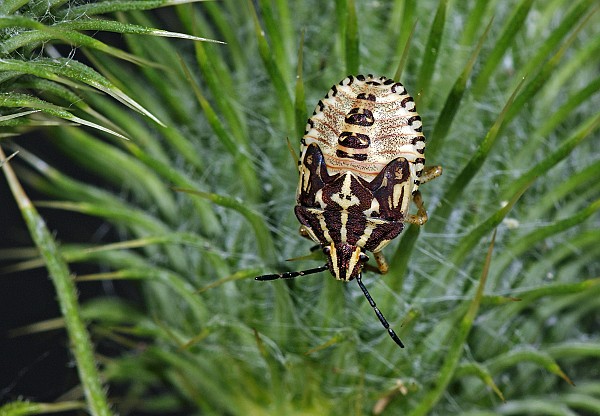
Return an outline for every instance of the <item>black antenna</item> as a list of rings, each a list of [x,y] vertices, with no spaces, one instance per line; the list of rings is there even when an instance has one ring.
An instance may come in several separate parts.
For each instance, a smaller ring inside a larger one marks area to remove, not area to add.
[[[321,272],[327,270],[327,265],[323,265],[315,268],[302,271],[289,272],[273,274],[268,274],[255,277],[255,280],[264,281],[274,280],[281,279],[288,279],[307,275]]]
[[[381,323],[388,332],[393,341],[402,348],[404,348],[404,345],[392,328],[391,329],[389,324],[386,319],[381,312],[376,306],[376,304],[369,293],[362,281],[362,273],[359,273],[356,279],[358,284],[367,300],[377,316]]]
[[[381,323],[395,343],[404,349],[404,345],[395,332],[390,327],[389,323],[381,312],[377,307],[376,304],[362,281],[362,273],[359,273],[356,279],[359,286]],[[289,272],[263,275],[255,277],[255,280],[264,281],[283,279],[287,279],[318,273],[328,269],[328,265],[323,265],[318,267],[301,271]]]

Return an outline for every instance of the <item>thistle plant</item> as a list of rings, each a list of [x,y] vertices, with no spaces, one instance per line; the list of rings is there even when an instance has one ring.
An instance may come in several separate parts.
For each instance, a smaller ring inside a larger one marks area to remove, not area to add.
[[[232,414],[398,414],[419,415],[600,414],[600,384],[598,380],[600,284],[600,164],[598,156],[600,117],[600,9],[594,0],[535,2],[529,0],[456,2],[440,1],[242,1],[201,2],[165,1],[10,1],[0,4],[0,140],[2,169],[37,249],[1,251],[7,280],[30,268],[44,268],[52,278],[82,388],[80,399],[50,403],[14,399],[0,408],[0,414],[38,414],[82,408],[93,414],[181,413]],[[308,115],[332,85],[350,74],[379,74],[401,81],[415,98],[427,140],[427,163],[443,165],[444,175],[422,188],[431,219],[422,229],[411,225],[385,251],[391,266],[387,275],[365,274],[365,284],[406,346],[402,351],[386,335],[356,285],[344,285],[325,273],[288,281],[255,282],[257,274],[314,267],[324,262],[299,235],[293,211],[297,178],[295,157]],[[113,229],[116,240],[95,243],[77,244],[62,238],[64,230],[46,228],[43,215],[50,212],[98,217]],[[75,290],[91,281],[128,281],[139,293],[140,302],[103,294],[81,303]],[[69,174],[29,146],[25,134],[34,132],[93,182]],[[70,271],[81,264],[92,265],[98,272],[74,275]],[[119,44],[99,41],[106,32],[120,33]],[[31,191],[47,197],[31,202]]]

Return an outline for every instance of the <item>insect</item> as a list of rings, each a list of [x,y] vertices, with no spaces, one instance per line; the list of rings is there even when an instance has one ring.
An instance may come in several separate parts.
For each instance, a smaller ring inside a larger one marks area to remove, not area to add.
[[[385,274],[389,269],[381,250],[401,233],[405,223],[423,225],[427,220],[427,215],[418,186],[438,176],[442,173],[441,166],[425,168],[425,138],[422,132],[421,118],[416,111],[414,101],[402,84],[389,78],[359,75],[350,76],[333,86],[317,106],[307,123],[305,134],[301,140],[301,154],[298,162],[299,176],[296,199],[295,213],[301,225],[300,233],[318,244],[327,258],[327,264],[308,270],[258,276],[256,280],[288,279],[329,270],[335,279],[345,281],[356,280],[365,297],[389,335],[401,348],[405,347],[379,309],[362,281],[362,272],[366,268]],[[367,251],[373,252],[377,267],[369,265]],[[417,214],[408,213],[411,200],[416,204]]]

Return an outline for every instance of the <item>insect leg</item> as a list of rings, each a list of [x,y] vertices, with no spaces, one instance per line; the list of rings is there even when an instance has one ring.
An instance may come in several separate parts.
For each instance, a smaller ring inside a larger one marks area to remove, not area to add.
[[[420,226],[426,223],[428,219],[427,213],[425,209],[422,197],[420,191],[418,191],[413,195],[413,200],[417,208],[417,214],[410,214],[405,218],[404,222],[415,224]]]
[[[310,240],[312,240],[306,226],[302,225],[299,228],[299,233],[301,236]]]
[[[404,349],[404,345],[394,331],[390,326],[386,319],[381,312],[377,307],[376,304],[369,293],[367,289],[364,285],[362,281],[362,277],[360,273],[359,273],[356,279],[358,284],[367,300],[377,316],[381,323],[388,332],[388,333],[397,345]]]
[[[440,166],[425,166],[420,178],[420,184],[423,184],[432,180],[438,177],[442,174],[442,167]]]
[[[377,264],[376,266],[369,263],[365,263],[363,270],[368,270],[378,274],[385,274],[389,271],[389,266],[382,252],[380,250],[379,252],[373,253]]]
[[[264,281],[282,279],[288,279],[311,274],[317,273],[322,271],[327,270],[327,265],[323,265],[316,268],[300,271],[280,273],[263,275],[255,277],[255,280]]]
[[[384,274],[388,273],[389,267],[389,266],[381,250],[380,252],[373,253],[376,261],[377,262],[377,266],[379,273]]]

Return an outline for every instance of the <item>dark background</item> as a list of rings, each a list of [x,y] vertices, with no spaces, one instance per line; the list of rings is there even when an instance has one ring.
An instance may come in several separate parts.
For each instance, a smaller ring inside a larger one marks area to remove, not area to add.
[[[58,330],[27,335],[15,336],[9,332],[20,327],[60,316],[53,286],[45,269],[37,269],[7,273],[3,268],[14,262],[2,256],[0,262],[0,369],[0,402],[4,403],[20,398],[44,401],[51,401],[70,384],[68,379],[73,377],[73,367],[69,368],[65,332]],[[10,191],[4,175],[0,175],[0,249],[33,246],[25,224]],[[31,199],[40,197],[29,189],[25,189]],[[10,162],[13,167],[18,164],[18,156]],[[46,218],[51,222],[60,222],[59,218]],[[5,154],[11,152],[4,147]]]
[[[46,269],[42,268],[6,273],[5,268],[15,263],[14,259],[8,259],[2,255],[2,249],[19,247],[30,248],[35,247],[0,167],[0,405],[19,399],[51,403],[80,384],[77,371],[70,352],[68,338],[64,328],[15,336],[13,330],[44,321],[61,317],[56,292]],[[99,219],[72,212],[44,208],[37,209],[58,243],[68,243],[99,244],[118,241],[117,235],[109,224]],[[23,134],[10,141],[2,138],[0,145],[7,157],[15,151],[6,144],[13,143],[31,152],[55,168],[77,180],[107,188],[111,188],[76,166],[52,145],[52,137],[44,135],[50,127]],[[86,282],[77,285],[80,304],[93,297],[111,295],[130,298],[134,302],[138,300],[136,286],[127,282],[116,284],[112,282]],[[86,65],[93,66],[83,53],[69,45],[52,44],[64,56],[70,56]],[[123,36],[108,32],[96,33],[94,37],[108,44],[125,49]],[[69,268],[74,275],[100,272],[97,265],[72,264]],[[33,201],[47,199],[47,197],[21,182],[29,198]],[[17,155],[9,162],[17,174],[28,167]],[[150,12],[156,17],[168,20],[171,12],[165,10]],[[99,353],[110,353],[111,349],[107,349],[93,339]]]
[[[0,404],[22,399],[44,402],[53,402],[79,384],[77,372],[71,355],[65,330],[60,329],[16,335],[14,329],[61,317],[59,306],[54,287],[45,267],[8,273],[5,268],[16,263],[2,255],[2,249],[21,247],[30,248],[34,246],[24,221],[10,191],[4,174],[0,174]],[[43,208],[38,210],[58,242],[99,243],[114,241],[116,236],[110,226],[98,219],[71,212]],[[45,160],[51,161],[52,165],[80,180],[93,183],[94,179],[73,167],[62,155],[52,148],[50,139],[38,136],[22,136],[17,139],[17,143]],[[115,285],[111,282],[86,282],[77,285],[81,302],[96,296],[129,296],[135,299],[135,286],[127,283]],[[97,266],[74,264],[69,267],[75,275],[98,272]],[[34,201],[46,198],[22,183],[29,198]],[[17,156],[9,162],[17,172],[27,166]],[[3,150],[8,154],[13,152],[6,147],[3,140]],[[98,345],[98,351],[102,353],[103,345]]]

